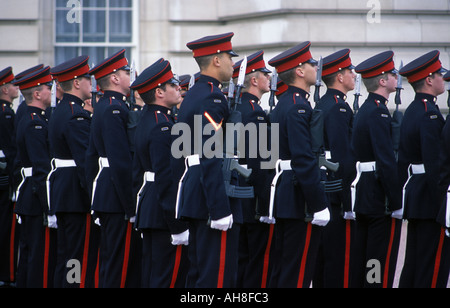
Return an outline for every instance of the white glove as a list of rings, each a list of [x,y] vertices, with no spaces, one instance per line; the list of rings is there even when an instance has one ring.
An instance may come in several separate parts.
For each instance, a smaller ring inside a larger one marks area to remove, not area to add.
[[[392,211],[391,217],[397,219],[401,219],[399,220],[403,219],[403,208],[398,210],[397,210],[393,212]]]
[[[449,237],[450,237],[450,231],[447,229],[445,232],[446,236]]]
[[[320,226],[326,226],[330,220],[330,213],[328,209],[329,208],[327,208],[323,210],[314,214],[312,224]]]
[[[355,220],[356,218],[355,213],[351,211],[347,212],[345,212],[344,215],[344,219],[347,220]]]
[[[188,246],[189,242],[189,230],[186,230],[186,231],[180,234],[171,235],[172,240],[171,244],[175,246],[179,245],[183,245]]]
[[[227,230],[232,228],[233,222],[233,215],[229,215],[231,216],[228,216],[218,220],[212,220],[211,223],[211,228],[214,229],[222,231],[227,231]]]
[[[56,215],[51,215],[53,216],[47,216],[48,224],[48,228],[56,229],[58,228],[57,223],[57,219]]]
[[[270,219],[268,216],[261,216],[263,217],[259,217],[261,218],[259,219],[261,223],[271,224],[275,224],[276,222],[275,218]]]
[[[134,216],[130,218],[129,221],[131,223],[135,223],[136,219],[136,216]]]

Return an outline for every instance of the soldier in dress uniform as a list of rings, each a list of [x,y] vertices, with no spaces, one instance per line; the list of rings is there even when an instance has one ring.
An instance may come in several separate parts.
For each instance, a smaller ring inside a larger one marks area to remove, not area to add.
[[[351,269],[353,277],[352,282],[352,287],[392,287],[396,267],[401,228],[402,209],[401,194],[401,188],[398,177],[397,161],[395,157],[391,135],[391,116],[387,107],[389,94],[396,91],[397,77],[393,59],[394,54],[391,50],[376,55],[363,62],[356,67],[356,72],[361,74],[369,95],[355,117],[352,142],[352,146],[357,164],[357,176],[352,185],[352,209],[356,214],[355,254],[352,263],[355,267]],[[367,275],[374,265],[369,260],[378,260],[377,268],[381,267],[382,277],[376,276]]]
[[[141,188],[137,194],[136,226],[143,234],[143,262],[142,287],[157,288],[181,288],[185,287],[188,268],[188,252],[187,247],[189,240],[189,232],[187,223],[175,219],[175,208],[177,184],[174,180],[171,165],[171,144],[172,140],[171,131],[174,122],[172,110],[181,100],[180,87],[172,72],[169,61],[158,61],[144,71],[136,80],[131,87],[139,93],[147,105],[136,133],[136,153],[133,164],[134,175],[141,179]]]
[[[234,287],[236,283],[238,254],[239,226],[242,221],[242,214],[239,202],[235,199],[229,198],[225,186],[222,169],[223,159],[219,157],[210,157],[203,153],[203,148],[211,136],[206,135],[198,136],[193,134],[199,131],[201,135],[205,128],[215,136],[218,134],[220,143],[224,126],[227,121],[230,113],[227,100],[220,89],[221,83],[229,81],[233,74],[233,62],[232,57],[237,56],[233,51],[231,40],[234,33],[210,36],[188,43],[187,47],[193,51],[193,55],[201,70],[201,75],[197,83],[188,92],[180,108],[179,122],[190,128],[191,136],[189,145],[191,150],[185,152],[187,169],[185,169],[185,160],[180,158],[173,170],[177,173],[177,179],[181,179],[177,209],[178,217],[188,220],[190,224],[189,257],[190,265],[187,287],[208,287],[213,288]],[[185,174],[181,174],[185,170]]]
[[[446,228],[446,236],[450,238],[450,202],[447,200],[450,200],[450,196],[448,195],[448,191],[450,191],[450,150],[447,145],[450,145],[450,121],[446,121],[446,124],[443,129],[441,143],[442,141],[441,156],[441,167],[440,184],[442,191],[443,199],[441,202],[441,209],[438,217],[438,221]],[[448,93],[448,102],[450,102],[450,70],[444,75],[444,80],[449,83]]]
[[[322,110],[324,114],[324,146],[326,154],[331,161],[339,163],[339,168],[337,172],[327,171],[327,181],[342,180],[342,190],[338,192],[327,193],[330,203],[331,221],[324,229],[318,265],[314,282],[314,287],[338,288],[348,288],[350,279],[350,250],[352,246],[352,237],[354,226],[354,217],[351,207],[351,195],[350,186],[356,174],[355,163],[351,149],[351,143],[353,123],[353,114],[352,110],[346,101],[348,92],[354,89],[356,76],[353,70],[349,49],[343,49],[328,56],[323,59],[323,70],[322,77],[327,87],[327,91],[315,108]]]
[[[400,287],[414,288],[446,287],[449,276],[450,256],[448,252],[450,241],[445,240],[445,228],[437,220],[442,200],[439,187],[440,165],[440,151],[445,152],[446,142],[441,149],[441,134],[445,121],[437,105],[437,96],[445,92],[445,84],[443,77],[444,70],[439,59],[440,51],[434,50],[416,59],[402,68],[400,74],[406,77],[416,93],[414,101],[410,104],[405,113],[402,122],[399,155],[399,166],[403,187],[404,218],[408,220],[408,233],[405,262],[400,281]]]
[[[94,276],[96,268],[98,252],[99,232],[98,227],[94,225],[90,213],[90,202],[86,178],[86,153],[89,143],[89,137],[91,118],[90,114],[84,110],[84,101],[91,97],[91,82],[87,56],[81,56],[63,63],[51,69],[51,73],[58,82],[65,93],[61,101],[56,108],[49,123],[49,140],[52,157],[52,170],[48,177],[48,196],[50,215],[56,216],[55,221],[58,233],[58,262],[61,261],[65,270],[62,281],[58,281],[60,287],[94,287]],[[68,260],[80,260],[82,272],[80,283],[69,283],[66,278],[70,269],[67,265]]]
[[[20,218],[21,223],[20,248],[20,256],[17,281],[18,287],[37,288],[45,288],[53,286],[54,265],[56,261],[55,240],[56,234],[48,228],[48,206],[46,190],[46,179],[50,169],[50,159],[48,139],[48,125],[45,110],[50,106],[52,78],[50,74],[50,67],[46,67],[24,77],[16,82],[25,98],[27,106],[26,111],[18,124],[16,136],[18,155],[23,166],[21,171],[22,181],[16,193],[17,201],[15,212]]]
[[[310,122],[313,115],[313,110],[308,100],[310,87],[315,84],[317,69],[317,61],[313,59],[310,50],[311,42],[304,42],[286,51],[269,61],[270,65],[276,68],[280,78],[288,85],[288,90],[283,94],[271,115],[272,125],[279,125],[279,154],[280,160],[277,164],[277,173],[271,186],[277,189],[271,193],[271,204],[274,198],[274,216],[276,220],[276,243],[279,256],[277,272],[278,282],[270,287],[290,287],[309,288],[312,281],[319,245],[322,230],[320,226],[325,226],[330,218],[326,195],[321,180],[320,170],[316,156],[312,151],[311,144]]]
[[[87,185],[92,187],[92,209],[101,227],[100,262],[100,288],[137,287],[140,283],[140,264],[139,257],[140,237],[133,227],[135,219],[135,205],[132,194],[132,159],[127,132],[128,114],[129,110],[126,100],[129,93],[130,79],[130,70],[125,54],[125,50],[121,50],[105,60],[92,69],[89,74],[94,75],[100,88],[105,93],[95,106],[91,126],[89,147],[87,153],[86,163]]]
[[[0,286],[5,283],[15,282],[16,247],[15,243],[16,227],[15,217],[13,215],[13,203],[11,202],[13,183],[13,167],[16,154],[15,134],[14,125],[15,114],[12,108],[13,100],[19,97],[19,88],[12,83],[15,79],[11,66],[0,72]]]
[[[259,154],[259,136],[269,136],[268,128],[270,124],[268,117],[260,105],[262,95],[270,91],[270,75],[271,71],[266,68],[263,51],[259,51],[247,57],[246,74],[244,84],[244,89],[236,109],[242,114],[242,125],[255,124],[257,135],[250,136],[247,129],[242,137],[245,141],[245,152],[240,154],[244,156],[239,160],[240,164],[248,166],[252,171],[251,176],[247,179],[241,178],[241,186],[254,186],[255,198],[241,200],[244,222],[241,227],[239,249],[239,262],[238,287],[251,288],[267,287],[270,278],[271,266],[269,267],[270,254],[274,237],[274,219],[271,224],[267,224],[270,192],[270,186],[273,175],[269,170],[261,168],[261,163],[264,159]],[[242,60],[235,64],[233,78],[238,77]],[[251,157],[250,153],[256,151],[256,157]],[[266,144],[270,144],[269,139]]]

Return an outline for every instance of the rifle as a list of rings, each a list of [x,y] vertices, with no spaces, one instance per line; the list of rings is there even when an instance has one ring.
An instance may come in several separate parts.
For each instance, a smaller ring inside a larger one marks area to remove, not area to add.
[[[355,97],[353,105],[354,114],[358,114],[357,113],[359,109],[359,97],[362,96],[360,92],[361,86],[361,75],[359,74],[358,73],[356,77],[355,88],[355,93],[354,95]]]
[[[449,108],[450,111],[450,82],[448,82],[448,92],[447,105]],[[450,112],[447,116],[448,119],[450,115]]]
[[[270,93],[269,102],[270,110],[269,114],[272,113],[273,109],[275,106],[275,95],[277,91],[278,77],[278,75],[276,70],[275,68],[272,74],[270,89]]]
[[[233,153],[225,153],[222,170],[226,191],[228,196],[234,198],[254,198],[254,191],[253,187],[242,187],[231,185],[232,172],[236,171],[245,178],[249,178],[252,172],[252,169],[247,169],[237,163],[238,146],[240,141],[240,132],[236,130],[236,134],[233,139],[234,144],[233,147]],[[229,93],[233,93],[230,101],[230,94],[228,98],[230,110],[230,114],[227,123],[233,124],[242,123],[242,116],[241,112],[237,110],[237,104],[241,103],[240,93],[244,85],[247,63],[247,58],[245,58],[241,65],[237,86],[237,91],[234,105],[231,104],[233,97],[234,91],[232,88],[234,87],[234,83],[230,81]],[[226,145],[224,149],[229,149]]]
[[[317,105],[319,103],[320,99],[320,88],[322,85],[322,80],[321,82],[322,77],[323,65],[323,59],[321,55],[318,65],[318,68],[316,76],[315,90],[314,97],[314,101],[316,104]]]
[[[234,103],[235,85],[233,81],[233,78],[230,78],[229,86],[228,91],[228,106],[230,110],[231,110]]]
[[[335,163],[327,160],[326,155],[324,151],[324,119],[322,110],[318,109],[314,109],[310,122],[311,142],[312,151],[316,156],[318,160],[318,165],[321,170],[323,167],[332,172],[337,172],[339,168],[339,163]],[[322,181],[322,184],[324,184],[325,192],[337,192],[342,190],[342,180],[338,180],[334,181]]]
[[[401,91],[403,90],[402,85],[402,77],[399,72],[397,72],[397,76],[398,80],[397,83],[395,99],[396,109],[393,114],[391,125],[392,131],[392,139],[393,143],[394,151],[396,153],[396,157],[399,150],[400,142],[400,129],[403,117],[403,113],[399,110],[399,105],[401,105]],[[403,68],[403,62],[402,60],[399,71]]]

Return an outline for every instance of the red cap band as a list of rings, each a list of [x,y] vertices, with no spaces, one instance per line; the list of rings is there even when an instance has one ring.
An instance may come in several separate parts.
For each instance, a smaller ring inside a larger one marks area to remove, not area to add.
[[[64,74],[54,75],[54,76],[59,82],[63,82],[71,80],[87,74],[89,74],[88,73],[90,69],[88,64],[86,64],[86,65],[75,70],[69,71],[69,72]]]
[[[137,89],[138,93],[141,94],[148,92],[157,87],[174,78],[173,72],[170,69],[167,73],[153,82],[141,88]]]
[[[367,73],[361,73],[362,78],[370,78],[378,76],[384,74],[385,72],[389,72],[395,69],[395,65],[393,61],[389,61],[388,63],[375,70],[371,71],[370,71]]]
[[[323,76],[325,76],[330,75],[339,71],[343,68],[346,68],[352,65],[351,59],[349,57],[345,60],[346,61],[340,62],[323,70],[322,75]]]
[[[223,52],[230,51],[232,50],[232,45],[231,41],[227,41],[227,42],[222,43],[193,50],[193,54],[194,58],[216,54]]]
[[[289,70],[301,65],[302,64],[312,58],[312,55],[310,51],[307,51],[307,52],[300,55],[300,56],[282,64],[276,67],[277,73],[282,73]]]
[[[123,67],[128,65],[128,62],[126,58],[122,58],[122,59],[116,62],[115,62],[99,71],[96,74],[95,72],[95,77],[97,80],[102,78],[109,74],[110,74]]]

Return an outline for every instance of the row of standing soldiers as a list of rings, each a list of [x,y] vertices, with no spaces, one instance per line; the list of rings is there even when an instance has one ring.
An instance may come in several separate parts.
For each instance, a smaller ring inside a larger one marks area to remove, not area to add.
[[[1,231],[0,281],[17,283],[17,287],[157,287],[213,287],[355,287],[392,287],[397,264],[402,219],[408,220],[406,255],[400,281],[400,287],[446,287],[450,268],[449,243],[450,207],[447,203],[447,191],[450,184],[450,130],[436,104],[436,97],[444,92],[444,72],[437,51],[430,52],[396,71],[391,50],[379,54],[354,67],[348,49],[338,51],[320,61],[321,76],[328,89],[313,109],[308,101],[310,88],[316,84],[318,63],[310,53],[310,41],[300,44],[269,60],[283,82],[274,91],[261,50],[234,65],[232,42],[233,32],[202,38],[187,44],[200,68],[199,77],[182,99],[182,89],[167,60],[160,59],[141,73],[130,87],[130,69],[123,49],[90,70],[87,56],[78,57],[52,68],[37,66],[14,77],[11,67],[0,72]],[[202,151],[213,139],[222,143],[225,125],[238,122],[257,124],[257,136],[243,134],[245,153],[232,153],[231,157],[207,157]],[[390,93],[395,92],[399,74],[408,78],[416,93],[402,120],[398,152],[394,146],[392,118],[387,108]],[[355,113],[346,102],[348,92],[355,88],[355,69],[362,77],[370,96]],[[135,117],[127,101],[131,89],[146,105],[138,114],[139,123],[130,130],[130,119]],[[252,148],[263,142],[272,146],[272,152],[278,155],[276,165],[270,168],[263,167],[270,159],[260,153],[251,156]],[[53,78],[57,80],[64,94],[48,120],[46,111],[51,102]],[[269,115],[260,107],[261,96],[272,90],[279,102]],[[83,107],[91,97],[92,75],[103,92],[101,99],[93,101],[93,115]],[[222,84],[239,76],[237,96],[231,89],[227,96],[235,99],[232,108],[222,90]],[[25,99],[15,114],[11,106],[20,89]],[[338,169],[318,167],[322,157],[338,164]],[[189,142],[175,145],[176,131],[186,137]],[[318,131],[321,136],[319,151],[314,147]]]

